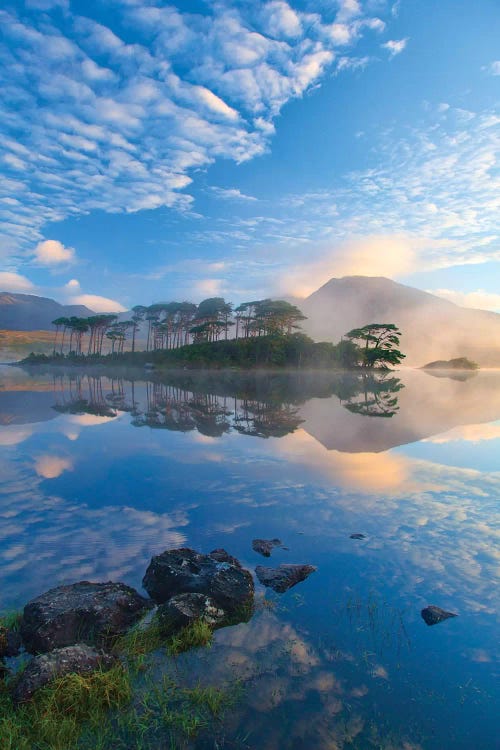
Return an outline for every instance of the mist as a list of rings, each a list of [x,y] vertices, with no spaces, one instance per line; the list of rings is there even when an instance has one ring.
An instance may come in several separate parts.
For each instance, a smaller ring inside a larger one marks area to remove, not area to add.
[[[483,367],[500,367],[500,314],[461,307],[435,296],[381,277],[352,276],[332,280],[305,299],[296,301],[308,319],[303,323],[303,331],[316,340],[338,342],[344,334],[353,328],[376,322],[396,324],[402,332],[400,350],[406,355],[405,366],[420,367],[432,361],[460,357],[469,357]]]

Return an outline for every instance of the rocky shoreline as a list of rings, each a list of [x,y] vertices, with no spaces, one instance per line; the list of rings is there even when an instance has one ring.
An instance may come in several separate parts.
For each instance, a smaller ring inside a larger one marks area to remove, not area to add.
[[[3,660],[25,654],[32,656],[19,674],[11,674],[13,702],[18,705],[30,700],[37,690],[56,678],[72,673],[83,675],[111,668],[121,657],[115,645],[135,629],[152,625],[165,641],[200,621],[211,630],[249,620],[254,610],[254,580],[252,574],[243,568],[240,561],[221,548],[204,555],[189,548],[167,550],[152,558],[142,582],[148,598],[124,583],[82,581],[52,588],[27,603],[15,627],[0,627],[0,677],[10,673]],[[317,569],[307,565],[281,565],[276,568],[256,568],[257,579],[281,594]],[[269,543],[269,553],[278,540]]]

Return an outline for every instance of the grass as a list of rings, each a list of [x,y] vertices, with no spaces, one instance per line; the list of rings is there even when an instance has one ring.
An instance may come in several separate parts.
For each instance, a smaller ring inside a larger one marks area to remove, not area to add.
[[[61,750],[69,750],[76,747],[80,735],[84,727],[98,730],[107,722],[110,709],[119,708],[130,702],[132,695],[130,676],[127,668],[122,664],[118,664],[106,671],[99,670],[89,675],[70,674],[56,679],[36,693],[31,701],[16,708],[13,703],[9,689],[9,680],[0,686],[0,743],[1,750]]]
[[[144,656],[160,648],[165,642],[165,637],[158,623],[154,619],[145,626],[141,624],[131,629],[125,634],[117,639],[114,644],[113,649],[116,653],[124,655],[129,658]]]
[[[170,637],[167,643],[167,651],[171,656],[175,656],[190,649],[210,646],[213,638],[213,631],[209,624],[202,620],[195,620],[193,623],[184,628],[177,634]]]
[[[221,720],[226,710],[236,702],[239,691],[232,686],[231,690],[198,684],[193,687],[182,686],[164,672],[160,679],[154,677],[159,657],[151,654],[162,649],[170,656],[176,656],[182,652],[211,644],[212,630],[205,621],[196,621],[174,636],[166,637],[154,617],[144,626],[140,625],[115,641],[113,650],[121,660],[109,670],[86,675],[70,674],[56,679],[37,692],[31,701],[16,707],[12,699],[12,689],[18,676],[11,676],[0,682],[0,750],[151,750],[160,746],[180,750],[200,732],[210,730]],[[19,615],[12,613],[1,618],[4,627],[19,624]]]
[[[14,631],[18,631],[20,627],[22,616],[22,612],[17,611],[13,610],[14,611],[7,612],[0,616],[0,628],[4,628],[8,630]]]

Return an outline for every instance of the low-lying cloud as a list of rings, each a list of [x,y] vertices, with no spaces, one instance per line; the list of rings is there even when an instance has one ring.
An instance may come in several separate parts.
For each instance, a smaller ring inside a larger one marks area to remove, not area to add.
[[[315,261],[308,258],[284,274],[280,281],[282,293],[301,298],[308,296],[333,277],[338,277],[355,275],[378,276],[393,278],[412,272],[416,267],[415,240],[401,236],[389,236],[381,235],[360,238],[335,248],[320,250],[320,259]]]

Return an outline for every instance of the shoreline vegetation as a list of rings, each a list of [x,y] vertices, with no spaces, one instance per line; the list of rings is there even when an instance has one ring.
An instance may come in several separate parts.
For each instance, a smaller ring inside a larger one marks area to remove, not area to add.
[[[316,342],[299,330],[306,317],[297,307],[284,300],[267,299],[243,303],[236,308],[221,297],[206,298],[198,305],[188,302],[173,302],[133,307],[131,320],[119,321],[116,315],[101,314],[85,318],[58,318],[53,321],[55,328],[52,355],[30,353],[21,364],[118,364],[156,368],[235,368],[242,369],[296,367],[340,369],[373,368],[387,369],[400,363],[406,356],[398,350],[401,332],[394,323],[373,323],[348,331],[339,343]],[[143,325],[147,328],[145,351],[136,351],[137,335]],[[127,340],[130,344],[130,351],[124,350]],[[103,354],[106,343],[109,351]]]

